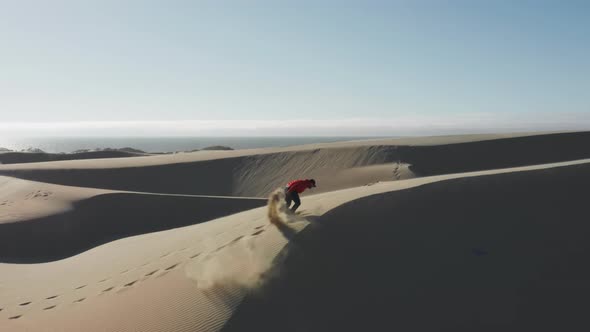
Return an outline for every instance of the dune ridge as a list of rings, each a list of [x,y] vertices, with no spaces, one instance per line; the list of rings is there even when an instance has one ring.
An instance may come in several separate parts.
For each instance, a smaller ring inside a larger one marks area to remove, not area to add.
[[[33,165],[0,165],[0,174],[31,180],[65,185],[117,190],[163,193],[230,196],[266,197],[276,188],[283,185],[286,180],[302,176],[320,178],[328,186],[318,185],[318,192],[349,188],[372,182],[402,179],[414,177],[531,165],[581,159],[590,157],[590,151],[578,147],[590,144],[590,132],[577,132],[528,136],[475,141],[462,142],[457,138],[453,144],[408,145],[404,146],[390,145],[365,146],[360,143],[352,143],[348,148],[334,143],[334,149],[328,144],[323,144],[324,148],[306,149],[287,148],[277,152],[277,148],[248,151],[230,151],[202,152],[180,156],[166,156],[127,158],[95,161],[94,169],[89,163],[74,163],[62,162]],[[346,176],[352,170],[359,170],[355,176]],[[163,179],[159,174],[174,174]],[[140,167],[133,163],[145,163]]]
[[[112,149],[113,150],[95,151],[90,151],[71,153],[56,153],[34,152],[22,152],[8,151],[0,153],[0,164],[9,164],[32,163],[57,161],[89,159],[106,158],[124,158],[149,155],[147,153]]]

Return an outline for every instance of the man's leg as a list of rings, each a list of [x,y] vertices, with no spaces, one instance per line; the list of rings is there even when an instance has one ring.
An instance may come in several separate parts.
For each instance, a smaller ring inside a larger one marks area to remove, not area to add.
[[[292,192],[292,199],[295,203],[291,209],[294,213],[300,205],[301,204],[299,196],[297,192]]]
[[[291,193],[286,190],[285,191],[285,198],[287,210],[291,204],[292,200],[292,198]]]

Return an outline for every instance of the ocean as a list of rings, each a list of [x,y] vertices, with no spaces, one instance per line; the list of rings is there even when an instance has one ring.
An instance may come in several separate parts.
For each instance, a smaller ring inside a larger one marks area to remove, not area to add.
[[[36,148],[51,153],[69,153],[77,150],[88,149],[132,147],[147,152],[164,152],[187,151],[218,145],[226,146],[236,149],[242,149],[272,147],[280,147],[316,143],[322,143],[352,140],[382,138],[384,137],[57,137],[15,138],[11,139],[0,137],[0,147],[17,151],[32,148]]]

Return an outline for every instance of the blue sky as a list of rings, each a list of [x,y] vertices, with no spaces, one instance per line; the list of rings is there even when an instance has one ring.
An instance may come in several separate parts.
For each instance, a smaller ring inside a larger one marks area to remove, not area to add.
[[[9,134],[216,135],[274,135],[287,132],[311,135],[393,135],[415,133],[565,129],[590,129],[590,1],[201,1],[18,1],[0,0],[0,130]]]

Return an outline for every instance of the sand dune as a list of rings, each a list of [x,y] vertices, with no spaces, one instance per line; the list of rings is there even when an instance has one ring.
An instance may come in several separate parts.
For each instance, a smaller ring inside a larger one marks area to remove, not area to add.
[[[374,330],[433,331],[447,330],[460,331],[552,331],[557,330],[582,331],[590,329],[585,310],[590,291],[587,285],[590,269],[585,262],[590,254],[590,226],[586,223],[586,193],[590,184],[590,163],[569,167],[440,181],[415,188],[370,196],[353,201],[330,211],[294,239],[287,249],[288,256],[280,267],[282,273],[262,289],[262,295],[251,296],[244,301],[223,331],[278,331]],[[265,313],[265,319],[260,319],[260,311]]]
[[[266,208],[259,208],[195,225],[117,240],[63,260],[44,264],[0,264],[4,290],[0,294],[0,327],[11,331],[36,330],[78,331],[82,325],[86,331],[140,330],[145,331],[214,331],[224,327],[229,330],[274,329],[287,330],[291,327],[309,329],[356,328],[363,318],[363,327],[370,328],[386,319],[392,325],[392,315],[399,311],[405,314],[400,320],[401,327],[418,314],[423,302],[426,310],[436,310],[443,299],[460,298],[459,304],[445,306],[452,315],[448,321],[434,320],[444,325],[478,327],[479,313],[494,324],[506,324],[505,316],[485,315],[529,277],[536,282],[528,291],[551,292],[551,277],[576,278],[583,276],[575,270],[563,270],[563,275],[537,275],[538,267],[548,269],[574,253],[584,254],[584,224],[579,218],[581,194],[572,199],[562,193],[565,188],[578,195],[588,184],[590,159],[576,162],[420,178],[377,184],[305,197],[303,214],[287,222],[288,230],[273,227],[268,221]],[[256,277],[271,281],[240,305],[241,300],[257,286]],[[401,310],[398,295],[416,301]],[[489,257],[492,263],[481,265],[477,271],[473,265]],[[318,306],[308,299],[312,291],[318,294]],[[316,226],[295,236],[311,220]],[[491,291],[506,286],[500,296],[492,297]],[[469,296],[474,287],[481,297]],[[428,321],[418,321],[415,326],[423,327]],[[428,292],[411,291],[425,286]],[[463,280],[472,280],[471,284],[461,286]],[[525,315],[521,327],[530,323]],[[515,275],[505,272],[517,267]],[[530,194],[535,199],[522,201]],[[498,275],[500,284],[492,284]]]
[[[371,147],[359,147],[264,154],[257,154],[239,157],[226,158],[138,167],[108,168],[68,168],[68,163],[52,163],[51,168],[43,168],[39,164],[27,169],[16,168],[11,169],[9,164],[0,169],[1,174],[43,182],[55,183],[65,185],[109,189],[164,193],[229,196],[253,196],[264,197],[277,187],[283,185],[289,179],[305,174],[310,177],[339,178],[342,172],[367,166],[389,164],[389,170],[384,175],[382,170],[377,170],[379,175],[367,177],[374,181],[392,179],[396,161],[393,156],[382,149]],[[347,180],[350,186],[365,185],[364,179],[351,177]],[[321,185],[320,189],[327,191],[341,188],[337,186]],[[194,154],[217,154],[221,152],[198,152]],[[65,168],[53,168],[57,165]],[[132,162],[134,158],[127,161]]]
[[[19,222],[0,224],[0,262],[25,263],[45,262],[68,257],[101,244],[125,237],[195,224],[264,205],[265,201],[261,199],[211,197],[197,197],[173,195],[161,195],[130,193],[108,193],[75,202],[69,211],[38,218],[24,220]]]
[[[0,176],[0,225],[10,223],[18,222],[63,213],[71,209],[74,202],[112,191],[89,188],[63,186],[46,183],[17,179],[9,177]]]
[[[220,328],[247,291],[248,280],[239,279],[247,268],[252,277],[264,271],[251,270],[252,266],[269,267],[275,255],[287,242],[277,230],[269,227],[262,208],[191,226],[117,240],[66,259],[44,264],[0,264],[3,288],[0,294],[0,330],[21,331],[30,329],[48,331],[78,331],[82,328],[87,331],[122,330],[160,331],[165,330],[214,330]]]
[[[365,145],[361,142],[322,144],[316,146],[230,151],[204,151],[193,153],[145,157],[71,161],[0,166],[0,174],[38,181],[67,185],[107,189],[162,193],[231,196],[265,197],[288,180],[303,175],[319,179],[326,184],[318,186],[318,192],[329,191],[359,186],[372,182],[393,180],[412,177],[520,166],[589,158],[590,150],[579,147],[590,144],[590,132],[579,132],[490,139],[486,136],[474,141],[473,136],[441,137],[437,145],[434,137],[427,140],[428,146],[418,138],[413,146],[410,139],[378,141],[379,145]],[[350,176],[350,172],[357,172],[359,176]],[[409,145],[395,145],[403,142]]]
[[[433,144],[433,138],[417,139],[415,145],[378,144],[357,142],[266,150],[201,152],[163,156],[71,161],[0,166],[0,173],[23,178],[0,177],[0,202],[9,201],[0,210],[0,309],[0,331],[107,331],[382,330],[383,325],[392,330],[587,330],[583,300],[588,296],[585,283],[590,273],[583,263],[590,251],[585,220],[585,193],[590,183],[590,159],[582,159],[586,154],[587,132],[501,138],[481,136],[439,138],[444,144]],[[264,199],[226,196],[263,196],[282,186],[287,178],[302,174],[315,176],[322,190],[303,197],[301,214],[287,214],[279,192],[268,208]]]
[[[198,223],[265,205],[265,199],[204,196],[170,195],[117,191],[56,185],[7,177],[0,177],[0,263],[33,263],[50,261],[67,257],[101,244],[125,237],[179,227]]]

